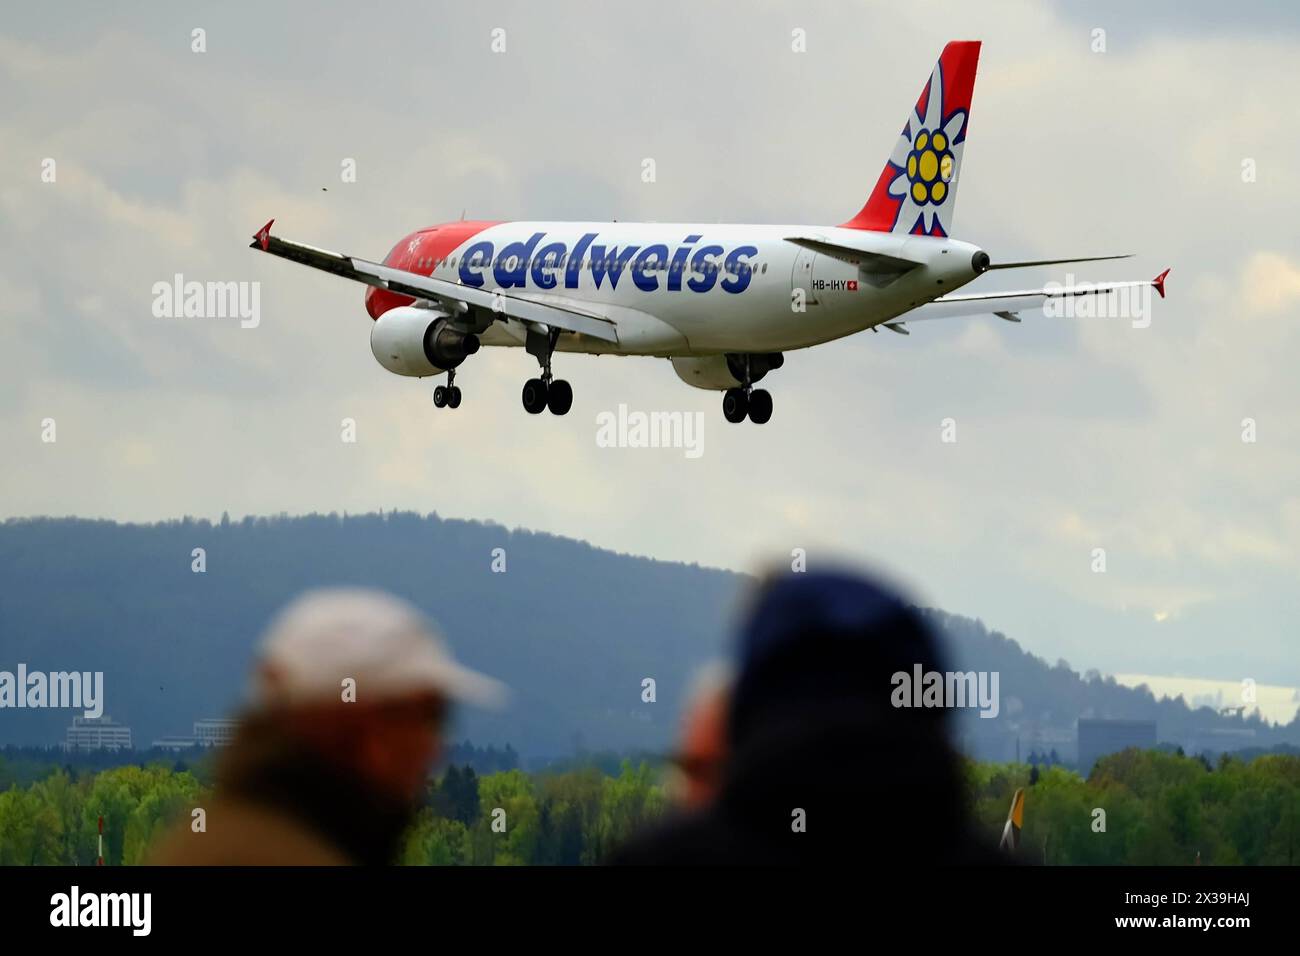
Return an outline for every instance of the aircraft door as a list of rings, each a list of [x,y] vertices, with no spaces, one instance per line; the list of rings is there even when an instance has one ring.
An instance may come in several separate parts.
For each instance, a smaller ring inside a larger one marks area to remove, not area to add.
[[[792,296],[796,290],[803,289],[805,305],[811,306],[819,303],[814,289],[813,274],[813,267],[817,254],[811,250],[800,247],[795,259],[792,274]]]

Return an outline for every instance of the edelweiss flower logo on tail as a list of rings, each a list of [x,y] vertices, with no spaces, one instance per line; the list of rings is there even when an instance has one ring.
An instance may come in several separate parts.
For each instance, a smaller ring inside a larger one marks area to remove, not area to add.
[[[980,44],[976,41],[954,41],[945,48],[904,127],[864,209],[845,227],[925,235],[950,236],[956,185],[965,140]]]
[[[908,233],[945,236],[949,234],[954,180],[963,144],[967,113],[964,109],[945,114],[944,105],[943,61],[935,65],[928,89],[912,113],[888,163],[898,171],[888,188],[889,195],[902,200],[896,223],[904,225]]]

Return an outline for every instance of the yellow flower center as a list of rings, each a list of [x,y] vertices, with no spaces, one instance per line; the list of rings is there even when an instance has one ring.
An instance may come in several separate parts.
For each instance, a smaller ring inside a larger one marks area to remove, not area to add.
[[[917,134],[907,160],[906,173],[910,186],[910,196],[917,205],[928,203],[938,204],[943,202],[949,190],[948,183],[952,177],[955,161],[946,135],[941,131],[922,130]]]

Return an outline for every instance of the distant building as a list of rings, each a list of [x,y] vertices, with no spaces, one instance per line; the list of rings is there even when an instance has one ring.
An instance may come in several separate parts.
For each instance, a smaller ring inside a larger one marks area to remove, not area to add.
[[[169,736],[155,739],[151,745],[155,748],[176,751],[180,751],[200,747],[214,747],[225,746],[231,743],[238,725],[238,720],[209,718],[196,721],[193,725],[193,734],[189,736]]]
[[[132,734],[129,726],[116,723],[108,716],[98,718],[76,717],[66,732],[64,749],[70,752],[133,750]]]
[[[1056,753],[1056,763],[1072,763],[1077,755],[1077,741],[1075,731],[1067,726],[1058,727],[1035,724],[1025,728],[1019,737],[1020,755],[1027,763],[1031,754],[1037,756],[1040,762],[1046,762],[1052,753]]]
[[[238,721],[231,719],[201,719],[193,724],[193,735],[198,745],[206,747],[228,745],[233,741],[235,733],[238,727]]]
[[[1154,748],[1156,743],[1156,722],[1151,720],[1116,720],[1079,718],[1078,723],[1078,768],[1083,775],[1089,774],[1096,761],[1102,757],[1132,747],[1143,749]]]

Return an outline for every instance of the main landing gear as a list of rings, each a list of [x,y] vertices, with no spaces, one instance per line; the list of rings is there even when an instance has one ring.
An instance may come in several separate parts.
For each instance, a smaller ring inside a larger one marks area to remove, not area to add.
[[[525,384],[522,393],[523,406],[529,414],[538,414],[548,407],[552,414],[559,416],[567,414],[572,407],[573,397],[572,387],[567,381],[554,379],[551,370],[551,358],[560,334],[558,330],[535,331],[530,329],[526,342],[526,350],[537,358],[542,369],[541,377],[528,380]]]
[[[778,368],[784,362],[779,354],[771,358],[763,357],[767,363],[758,371],[753,366],[753,355],[736,356],[738,361],[733,362],[729,355],[729,364],[734,365],[732,372],[743,381],[742,386],[726,390],[723,399],[723,414],[729,423],[741,423],[747,416],[754,424],[764,424],[770,420],[773,410],[773,401],[769,392],[763,389],[753,389],[753,382],[764,375],[771,368]]]
[[[727,422],[740,423],[747,417],[756,424],[763,424],[770,420],[773,409],[773,401],[769,392],[763,389],[741,388],[728,389],[724,394],[723,403],[723,412]]]
[[[446,407],[453,409],[460,407],[462,395],[460,387],[454,385],[456,371],[452,368],[448,373],[448,381],[446,386],[439,385],[435,388],[433,396],[435,407],[441,408]]]

